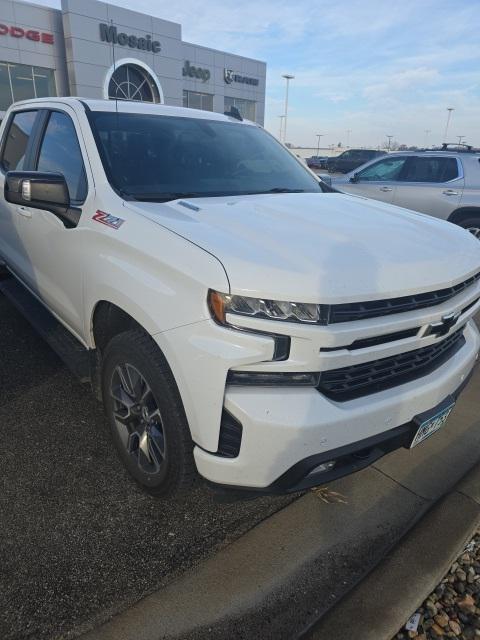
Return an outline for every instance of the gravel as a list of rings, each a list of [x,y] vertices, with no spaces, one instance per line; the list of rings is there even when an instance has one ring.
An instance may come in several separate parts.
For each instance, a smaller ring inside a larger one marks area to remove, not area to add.
[[[436,640],[440,638],[458,638],[462,640],[474,640],[480,637],[480,532],[479,530],[452,566],[447,575],[416,612],[419,621],[417,631],[409,630],[405,628],[396,635],[394,640],[405,640],[411,638],[419,640]]]
[[[0,608],[0,639],[6,640],[70,638],[80,630],[118,611],[165,584],[177,575],[238,537],[268,516],[291,502],[295,497],[261,498],[248,502],[217,504],[209,490],[201,485],[183,500],[158,501],[141,492],[128,478],[111,447],[102,410],[87,387],[76,382],[56,356],[6,300],[0,295]]]

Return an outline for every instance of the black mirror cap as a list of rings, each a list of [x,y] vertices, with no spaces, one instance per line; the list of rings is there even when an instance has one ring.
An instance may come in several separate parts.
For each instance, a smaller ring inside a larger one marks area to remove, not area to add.
[[[358,173],[354,173],[353,176],[350,177],[350,182],[353,183],[357,183],[359,180],[359,175]]]
[[[47,210],[60,215],[65,214],[68,210],[70,206],[70,200],[68,188],[65,178],[63,174],[57,173],[29,171],[11,171],[6,174],[4,189],[4,195],[6,200],[11,203],[28,207]]]

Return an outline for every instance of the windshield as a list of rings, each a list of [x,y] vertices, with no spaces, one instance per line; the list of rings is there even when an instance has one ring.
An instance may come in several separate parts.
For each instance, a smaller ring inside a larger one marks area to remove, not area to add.
[[[143,114],[126,114],[111,112],[91,112],[91,120],[105,170],[111,184],[122,196],[142,200],[163,201],[184,197],[293,192],[322,192],[319,182],[280,144],[260,127],[239,123],[201,119]]]

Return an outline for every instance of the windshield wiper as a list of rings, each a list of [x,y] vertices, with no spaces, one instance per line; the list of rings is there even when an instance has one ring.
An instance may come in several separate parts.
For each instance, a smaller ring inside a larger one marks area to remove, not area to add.
[[[198,193],[192,192],[160,192],[158,193],[151,193],[129,194],[129,196],[135,200],[139,201],[152,202],[164,202],[171,201],[184,198],[189,198],[198,197],[202,195]]]
[[[137,193],[126,193],[123,195],[135,200],[147,202],[166,202],[181,199],[200,197],[212,197],[244,195],[253,195],[275,193],[304,193],[304,189],[293,189],[281,187],[276,187],[271,189],[263,191],[245,192],[207,192],[203,193],[199,192],[179,192]]]
[[[260,194],[267,193],[303,193],[306,191],[302,189],[293,189],[281,187],[276,187],[266,191],[256,192]]]

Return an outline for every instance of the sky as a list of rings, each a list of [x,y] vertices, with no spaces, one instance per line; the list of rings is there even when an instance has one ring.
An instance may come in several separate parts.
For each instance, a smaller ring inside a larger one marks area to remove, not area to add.
[[[266,128],[278,136],[281,115],[284,111],[285,81],[281,75],[287,73],[296,76],[291,80],[286,141],[298,145],[316,147],[318,133],[323,147],[340,142],[344,145],[378,147],[390,135],[400,144],[423,146],[443,142],[448,107],[454,108],[449,129],[448,141],[456,141],[461,134],[466,142],[480,146],[480,0],[345,0],[335,3],[323,0],[204,0],[183,0],[171,3],[155,0],[109,0],[115,4],[181,23],[183,40],[259,59],[267,62]],[[60,7],[60,0],[41,0],[39,4]]]

